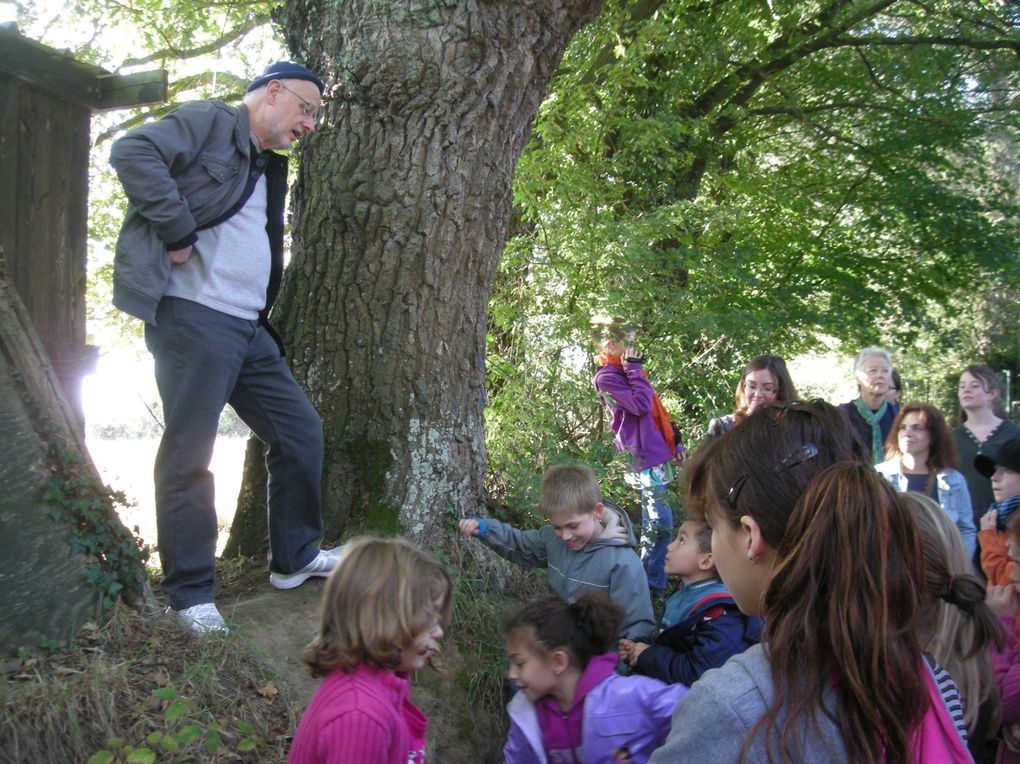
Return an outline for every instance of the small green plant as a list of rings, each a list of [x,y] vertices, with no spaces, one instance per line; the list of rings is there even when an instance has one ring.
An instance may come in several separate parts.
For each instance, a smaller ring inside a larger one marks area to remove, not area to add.
[[[52,474],[45,483],[42,500],[51,506],[50,517],[68,528],[68,543],[72,553],[82,555],[86,563],[85,581],[96,590],[101,608],[106,611],[126,592],[133,597],[141,592],[145,579],[145,565],[150,553],[138,537],[126,530],[117,518],[115,507],[129,505],[126,497],[104,485],[92,476],[78,453],[59,443],[52,443],[47,450]]]
[[[120,737],[107,738],[105,747],[92,755],[87,764],[149,764],[157,760],[169,762],[191,762],[199,755],[212,756],[233,751],[242,754],[254,752],[268,745],[266,740],[258,736],[250,723],[238,719],[232,727],[228,720],[216,717],[210,709],[201,708],[192,700],[184,696],[172,685],[158,688],[151,693],[152,702],[163,705],[162,721],[165,728],[150,731],[140,743],[133,744]]]

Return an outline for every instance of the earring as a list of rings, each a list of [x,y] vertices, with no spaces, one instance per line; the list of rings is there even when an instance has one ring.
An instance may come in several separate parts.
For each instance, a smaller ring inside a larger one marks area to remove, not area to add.
[[[749,552],[747,555],[747,559],[749,563],[754,564],[756,563],[756,560],[754,556]]]

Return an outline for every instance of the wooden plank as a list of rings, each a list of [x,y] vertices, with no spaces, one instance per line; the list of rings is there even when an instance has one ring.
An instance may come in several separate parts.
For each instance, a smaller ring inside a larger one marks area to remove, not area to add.
[[[0,70],[60,97],[90,106],[99,105],[101,98],[101,89],[98,77],[68,55],[33,42],[15,33],[0,30]]]
[[[151,70],[127,75],[100,77],[101,99],[97,110],[108,110],[150,104],[164,103],[168,96],[168,73],[164,70]]]
[[[50,48],[22,36],[15,31],[0,26],[0,71],[60,98],[88,106],[90,109],[99,111],[165,102],[168,94],[168,76],[165,70],[153,70],[125,75],[115,75],[95,66],[77,61],[66,52]]]
[[[10,278],[15,265],[17,234],[16,221],[27,212],[22,210],[22,200],[19,191],[18,176],[19,157],[18,152],[19,118],[18,120],[20,91],[17,81],[0,74],[0,168],[4,168],[0,173],[0,274],[6,272]]]

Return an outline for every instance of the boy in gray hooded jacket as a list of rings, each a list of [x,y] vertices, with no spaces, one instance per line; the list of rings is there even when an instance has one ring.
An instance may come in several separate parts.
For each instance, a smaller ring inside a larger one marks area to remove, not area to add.
[[[594,472],[589,466],[560,464],[549,468],[541,480],[539,509],[549,522],[539,529],[521,531],[494,519],[468,518],[460,520],[459,529],[463,536],[473,536],[505,559],[527,568],[546,567],[549,587],[559,597],[569,602],[586,589],[600,590],[626,610],[619,637],[630,639],[652,636],[655,625],[647,579],[641,561],[634,548],[636,543],[630,519],[624,510],[612,502],[602,498]]]

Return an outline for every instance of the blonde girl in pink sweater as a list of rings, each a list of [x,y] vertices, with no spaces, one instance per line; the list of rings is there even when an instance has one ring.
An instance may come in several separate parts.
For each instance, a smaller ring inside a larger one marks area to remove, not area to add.
[[[368,764],[423,764],[427,721],[408,696],[408,675],[430,663],[451,616],[451,583],[444,566],[429,553],[400,538],[386,539],[364,537],[345,544],[343,557],[325,585],[319,634],[302,656],[314,676],[324,677],[298,725],[287,760],[288,764],[333,764],[357,762]]]

